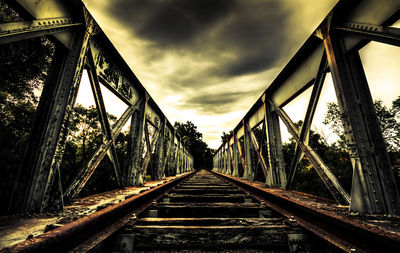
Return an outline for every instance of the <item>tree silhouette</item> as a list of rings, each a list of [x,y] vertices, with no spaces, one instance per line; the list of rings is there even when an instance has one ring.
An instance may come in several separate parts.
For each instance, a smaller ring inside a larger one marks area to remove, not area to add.
[[[194,169],[211,169],[213,165],[213,150],[208,147],[208,145],[201,139],[203,138],[201,133],[197,131],[197,127],[190,121],[185,122],[187,123],[175,122],[174,126],[182,139],[183,144],[187,146],[194,159]]]

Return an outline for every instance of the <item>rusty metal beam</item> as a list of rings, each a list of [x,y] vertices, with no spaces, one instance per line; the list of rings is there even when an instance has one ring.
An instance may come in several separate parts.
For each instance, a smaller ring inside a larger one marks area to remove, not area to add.
[[[28,39],[65,32],[69,32],[82,25],[82,23],[76,22],[71,18],[50,18],[48,19],[41,19],[26,21],[7,23],[0,24],[0,44],[5,44],[27,39]]]

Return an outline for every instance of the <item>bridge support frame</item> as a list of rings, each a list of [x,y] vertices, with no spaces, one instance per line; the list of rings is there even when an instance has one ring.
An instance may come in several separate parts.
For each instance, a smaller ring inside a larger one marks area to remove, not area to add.
[[[68,121],[70,113],[76,98],[82,74],[88,42],[91,35],[88,30],[80,29],[74,33],[70,50],[61,49],[58,44],[49,79],[45,84],[42,96],[38,107],[36,119],[33,128],[32,134],[24,155],[23,160],[20,166],[9,206],[9,211],[16,212],[41,212],[48,207],[52,185],[51,184],[55,180],[59,181],[59,166],[63,153],[68,132]],[[56,209],[62,210],[62,198],[61,203]],[[63,194],[57,194],[59,199]],[[54,180],[57,172],[58,178]]]
[[[324,39],[324,44],[326,51],[340,110],[344,124],[346,139],[349,145],[350,153],[353,169],[353,180],[351,196],[350,210],[356,212],[374,214],[400,215],[400,198],[397,189],[391,166],[377,118],[369,88],[358,51],[346,51],[343,40],[332,30]]]

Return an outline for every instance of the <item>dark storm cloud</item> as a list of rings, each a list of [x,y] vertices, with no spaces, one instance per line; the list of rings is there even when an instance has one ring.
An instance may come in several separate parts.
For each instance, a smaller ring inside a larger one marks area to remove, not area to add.
[[[189,106],[191,108],[195,108],[200,111],[210,113],[224,113],[231,112],[234,104],[243,99],[244,96],[252,95],[253,91],[247,91],[242,92],[238,92],[216,93],[209,93],[211,92],[204,93],[187,98],[187,99],[182,106],[185,107]]]
[[[221,19],[231,11],[235,5],[235,1],[217,0],[191,0],[189,1],[177,0],[166,1],[160,0],[138,1],[120,0],[114,4],[113,2],[111,9],[115,14],[115,16],[132,27],[137,35],[155,42],[160,46],[165,46],[169,47],[184,44],[188,42],[195,37],[205,29]]]
[[[157,0],[141,1],[119,0],[110,5],[111,10],[116,18],[118,19],[136,35],[150,43],[148,60],[155,60],[162,57],[166,53],[183,51],[187,54],[193,54],[193,57],[202,56],[215,64],[204,71],[209,75],[214,75],[224,78],[260,72],[276,65],[281,56],[284,49],[282,41],[285,41],[285,18],[288,14],[288,10],[283,7],[279,0],[239,0],[235,1],[221,0],[175,0],[167,1]],[[190,81],[173,85],[186,86]]]
[[[205,140],[213,142],[212,147],[219,146],[220,136],[215,129],[225,129],[229,131],[229,126],[234,127],[248,109],[267,87],[289,59],[316,26],[329,11],[337,0],[320,1],[316,0],[115,0],[82,0],[98,12],[98,19],[104,22],[100,25],[113,37],[113,41],[132,69],[169,118],[182,121],[190,120],[210,134],[205,133]]]

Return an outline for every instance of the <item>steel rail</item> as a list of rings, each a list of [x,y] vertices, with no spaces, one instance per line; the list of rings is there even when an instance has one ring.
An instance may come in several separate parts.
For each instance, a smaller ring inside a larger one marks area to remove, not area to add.
[[[217,172],[211,171],[217,176],[233,184],[242,190],[248,193],[257,199],[266,203],[266,205],[286,217],[291,221],[295,221],[296,223],[342,250],[348,252],[400,252],[400,234],[390,233],[362,224],[358,219],[334,214],[327,211],[319,210],[303,203],[296,202],[285,196],[270,191],[266,188],[262,188],[240,179]]]
[[[134,215],[138,215],[149,207],[177,185],[193,175],[198,171],[192,171],[188,173],[139,194],[131,197],[121,202],[96,212],[91,215],[84,217],[38,236],[4,249],[0,250],[0,253],[11,252],[86,252],[98,244],[127,223]]]

